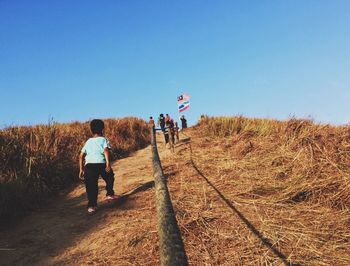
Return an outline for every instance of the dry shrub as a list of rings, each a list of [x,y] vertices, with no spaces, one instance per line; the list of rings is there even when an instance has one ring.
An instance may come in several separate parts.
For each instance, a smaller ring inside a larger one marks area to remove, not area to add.
[[[58,191],[77,180],[78,168],[77,162],[79,153],[84,143],[91,135],[88,122],[82,123],[75,122],[65,124],[53,123],[46,125],[41,125],[30,127],[14,127],[5,129],[0,132],[0,216],[2,221],[9,221],[11,217],[19,214],[38,205],[44,197]],[[112,146],[112,158],[117,158],[125,156],[129,153],[145,146],[149,143],[149,131],[146,123],[141,119],[129,117],[121,119],[105,119],[105,134]]]

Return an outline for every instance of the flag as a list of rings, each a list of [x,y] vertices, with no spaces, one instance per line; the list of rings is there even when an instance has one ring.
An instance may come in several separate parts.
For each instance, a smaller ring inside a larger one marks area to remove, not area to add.
[[[190,102],[190,96],[186,93],[184,93],[177,98],[178,108],[179,113],[183,112],[184,111],[189,108]]]

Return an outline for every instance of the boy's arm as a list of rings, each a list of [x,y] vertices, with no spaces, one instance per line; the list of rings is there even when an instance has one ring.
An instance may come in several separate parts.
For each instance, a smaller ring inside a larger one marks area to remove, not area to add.
[[[111,169],[110,162],[109,150],[107,146],[105,149],[104,147],[104,154],[106,162],[106,172],[110,172]]]
[[[79,156],[79,170],[80,168],[79,174],[79,178],[83,180],[84,178],[84,171],[83,160],[84,162],[85,153],[81,152]]]

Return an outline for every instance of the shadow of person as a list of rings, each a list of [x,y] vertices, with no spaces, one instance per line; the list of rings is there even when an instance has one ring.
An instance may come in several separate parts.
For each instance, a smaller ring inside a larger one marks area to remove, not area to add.
[[[154,181],[150,181],[136,187],[129,191],[123,194],[117,199],[111,202],[105,202],[99,205],[99,211],[105,209],[119,207],[126,203],[129,197],[137,193],[145,191],[153,187],[154,187]]]
[[[75,196],[61,195],[54,199],[48,204],[37,212],[34,212],[25,219],[12,226],[0,231],[1,236],[0,241],[0,246],[3,250],[0,257],[0,265],[48,265],[48,262],[67,248],[86,235],[95,230],[96,226],[105,220],[106,211],[99,212],[100,210],[119,207],[123,206],[123,209],[133,207],[131,196],[149,189],[154,186],[154,182],[152,181],[140,185],[133,189],[123,194],[121,198],[110,204],[106,202],[100,202],[99,210],[96,214],[89,217],[84,206],[86,195],[83,191]]]

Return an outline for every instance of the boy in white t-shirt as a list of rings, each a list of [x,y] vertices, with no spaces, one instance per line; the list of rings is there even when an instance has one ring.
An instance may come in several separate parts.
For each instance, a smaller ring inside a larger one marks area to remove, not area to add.
[[[118,198],[114,193],[113,187],[114,183],[114,174],[110,164],[109,151],[110,148],[108,140],[103,136],[104,122],[98,119],[95,119],[90,122],[90,127],[93,137],[88,139],[81,151],[79,158],[79,165],[80,169],[79,178],[85,181],[85,185],[88,199],[88,213],[91,214],[95,213],[97,209],[98,181],[99,175],[106,181],[107,200],[114,200]],[[82,164],[85,158],[85,166]]]

